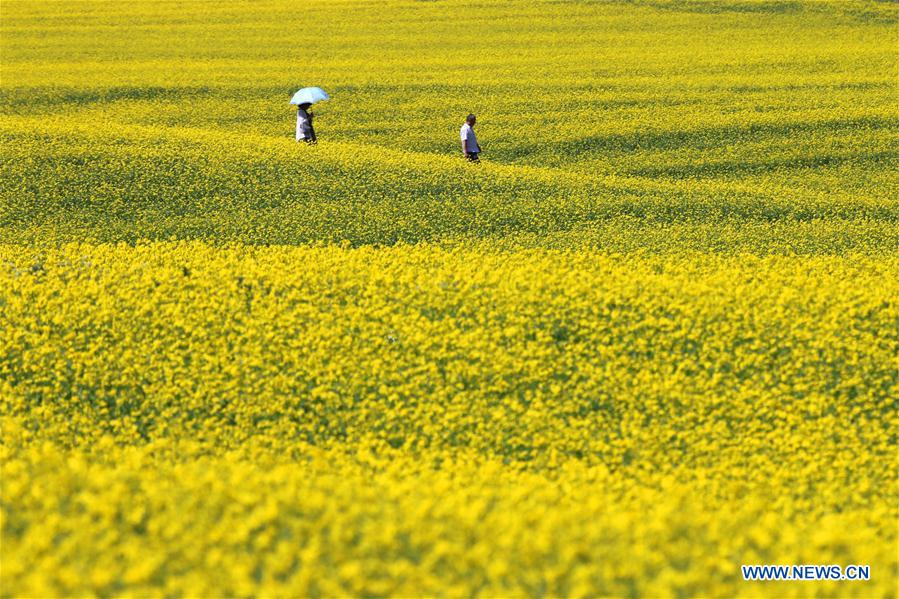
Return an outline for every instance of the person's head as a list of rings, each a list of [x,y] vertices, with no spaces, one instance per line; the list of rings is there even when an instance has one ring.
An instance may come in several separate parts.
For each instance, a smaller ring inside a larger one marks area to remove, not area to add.
[[[298,105],[298,108],[304,110],[309,111],[307,110],[311,107],[311,103],[303,103]]]
[[[470,126],[474,126],[476,122],[476,116],[473,114],[469,114],[466,118],[466,123],[470,125]]]

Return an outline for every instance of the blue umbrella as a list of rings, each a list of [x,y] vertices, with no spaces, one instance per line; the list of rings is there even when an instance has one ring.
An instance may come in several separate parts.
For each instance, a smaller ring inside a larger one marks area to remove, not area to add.
[[[329,99],[329,95],[319,87],[308,87],[298,90],[291,99],[290,104],[298,105],[306,103],[313,104],[320,101]]]

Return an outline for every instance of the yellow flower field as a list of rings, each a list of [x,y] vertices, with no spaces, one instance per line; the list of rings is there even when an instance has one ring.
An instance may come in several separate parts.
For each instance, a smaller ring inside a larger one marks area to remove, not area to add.
[[[899,385],[899,108],[896,99],[898,5],[870,0],[346,1],[187,3],[7,0],[2,9],[0,224],[0,597],[445,597],[895,596],[899,575],[899,470],[896,457]],[[741,564],[870,565],[868,581],[744,582]],[[295,145],[290,94],[305,84],[325,87],[333,100],[315,107],[318,146]],[[467,112],[477,112],[484,163],[468,166],[458,154],[458,128]]]

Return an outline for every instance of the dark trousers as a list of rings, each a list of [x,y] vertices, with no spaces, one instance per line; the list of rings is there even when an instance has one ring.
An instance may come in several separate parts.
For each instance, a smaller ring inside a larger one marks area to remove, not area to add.
[[[306,143],[317,143],[316,135],[314,129],[310,123],[307,130],[306,128],[303,132],[305,136],[303,140]]]
[[[471,162],[479,162],[478,152],[469,152],[466,156],[467,160]]]

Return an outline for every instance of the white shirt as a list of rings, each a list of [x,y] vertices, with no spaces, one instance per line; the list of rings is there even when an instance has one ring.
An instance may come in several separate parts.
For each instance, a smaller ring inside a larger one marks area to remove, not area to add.
[[[460,128],[460,140],[467,143],[466,147],[468,152],[480,152],[480,147],[472,127],[467,122]]]

